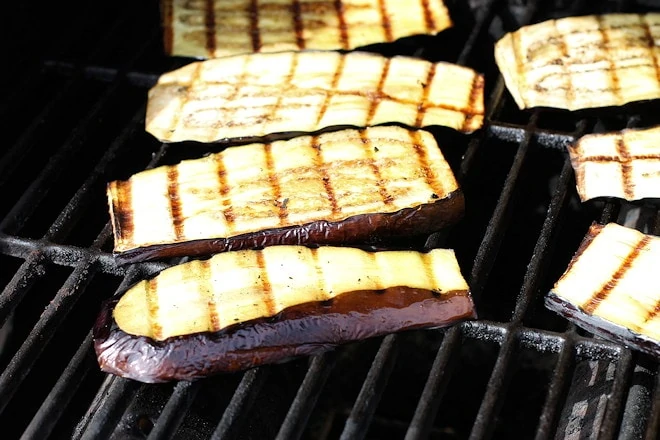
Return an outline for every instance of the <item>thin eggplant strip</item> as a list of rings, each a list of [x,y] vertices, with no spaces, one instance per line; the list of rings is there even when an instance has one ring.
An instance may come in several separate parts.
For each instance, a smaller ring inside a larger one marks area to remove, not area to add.
[[[656,356],[660,355],[660,286],[654,281],[660,259],[660,237],[647,235],[635,230],[612,223],[605,226],[592,225],[566,271],[554,286],[545,301],[547,307],[588,330],[604,337],[627,345]]]
[[[386,0],[379,1],[355,0],[261,0],[257,3],[250,0],[229,1],[225,0],[201,1],[179,0],[161,0],[165,48],[168,54],[201,58],[214,58],[256,52],[276,52],[290,50],[319,49],[324,50],[350,49],[376,43],[391,42],[403,37],[421,34],[435,34],[451,26],[452,22],[447,9],[441,0],[416,0],[412,1]]]
[[[568,148],[572,165],[575,171],[578,194],[583,202],[598,197],[615,197],[632,201],[647,198],[660,198],[660,190],[660,126],[647,129],[637,130],[628,129],[612,133],[588,135],[581,138],[575,145]]]
[[[507,34],[495,44],[495,57],[508,89],[520,108],[551,107],[571,110],[622,105],[630,102],[660,98],[660,73],[658,61],[660,54],[660,13],[642,14],[611,14],[561,18],[523,27],[517,31]]]
[[[180,255],[207,255],[218,252],[279,244],[337,244],[371,242],[391,237],[427,234],[453,223],[463,216],[464,200],[457,182],[432,135],[424,131],[412,131],[397,127],[374,127],[364,130],[346,130],[267,144],[255,144],[229,148],[220,153],[138,173],[126,181],[110,182],[107,190],[115,241],[115,251],[122,262]]]
[[[445,62],[433,63],[415,58],[399,56],[392,58],[370,53],[353,52],[346,54],[327,51],[305,51],[242,55],[193,63],[161,76],[157,84],[149,92],[145,129],[163,142],[195,141],[214,142],[240,138],[250,138],[289,132],[314,132],[328,127],[341,126],[365,127],[387,123],[398,123],[412,127],[439,125],[470,133],[482,126],[484,113],[483,98],[484,78],[471,69]]]
[[[194,379],[269,363],[284,361],[293,357],[325,351],[341,344],[407,329],[441,327],[476,317],[471,297],[452,250],[436,249],[426,253],[403,251],[368,252],[352,248],[277,246],[258,251],[241,251],[219,254],[206,261],[194,261],[166,269],[151,280],[144,280],[132,287],[121,297],[105,304],[94,328],[94,342],[99,364],[104,371],[145,382]]]

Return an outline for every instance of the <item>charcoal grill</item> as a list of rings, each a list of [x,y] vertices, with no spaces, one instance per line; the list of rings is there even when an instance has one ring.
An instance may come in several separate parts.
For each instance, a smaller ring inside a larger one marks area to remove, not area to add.
[[[102,301],[132,283],[178,261],[117,266],[111,254],[112,239],[104,194],[105,183],[147,168],[204,154],[203,145],[162,145],[144,132],[146,92],[160,74],[191,61],[163,56],[157,2],[47,2],[5,5],[5,64],[0,102],[4,145],[0,157],[0,320],[3,325],[0,356],[0,420],[3,438],[147,439],[431,438],[435,439],[490,438],[657,438],[660,427],[660,379],[657,360],[583,331],[543,308],[543,297],[564,269],[591,222],[628,221],[659,235],[660,218],[656,204],[630,206],[613,200],[579,204],[565,147],[584,133],[660,124],[659,103],[649,102],[599,112],[517,111],[492,60],[493,41],[523,24],[561,16],[612,11],[641,12],[660,8],[644,1],[573,1],[476,0],[448,3],[457,26],[435,37],[406,39],[389,46],[371,46],[369,50],[456,61],[487,74],[487,123],[483,130],[470,138],[439,129],[434,131],[466,192],[467,217],[450,231],[407,246],[452,247],[471,286],[480,318],[443,330],[409,332],[347,345],[331,353],[193,382],[146,385],[100,373],[94,359],[90,330]]]

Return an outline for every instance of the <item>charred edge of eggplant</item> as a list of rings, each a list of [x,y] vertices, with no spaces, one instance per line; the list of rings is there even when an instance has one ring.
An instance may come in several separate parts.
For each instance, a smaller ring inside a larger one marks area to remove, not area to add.
[[[551,291],[546,297],[545,302],[546,307],[582,328],[594,334],[609,340],[651,355],[656,357],[660,357],[660,342],[649,337],[635,332],[624,326],[612,322],[597,316],[590,315],[574,304],[560,297],[554,292]]]
[[[323,245],[370,244],[389,238],[430,234],[455,223],[463,217],[465,204],[463,192],[459,188],[438,201],[400,210],[392,213],[359,214],[337,222],[316,221],[301,225],[263,230],[226,238],[202,239],[176,243],[147,246],[116,253],[115,258],[118,264],[126,264],[162,258],[168,258],[184,256],[204,256],[226,251],[266,247],[273,245]]]
[[[435,293],[427,290],[399,287],[378,291],[359,291],[343,294],[329,301],[309,303],[288,308],[274,317],[257,319],[229,327],[217,332],[205,332],[172,337],[160,342],[147,337],[127,334],[117,326],[112,314],[118,299],[111,299],[104,303],[93,330],[94,346],[101,370],[123,377],[149,383],[164,382],[172,380],[193,380],[217,374],[238,371],[269,363],[280,363],[299,356],[317,354],[347,343],[405,330],[446,327],[463,320],[477,318],[469,291]],[[391,292],[403,298],[410,299],[407,303],[389,299],[386,294]],[[353,294],[358,296],[344,297]]]

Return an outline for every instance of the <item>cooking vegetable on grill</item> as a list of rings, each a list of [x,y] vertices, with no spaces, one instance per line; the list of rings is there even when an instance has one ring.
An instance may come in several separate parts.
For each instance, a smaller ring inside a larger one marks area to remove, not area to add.
[[[288,50],[319,49],[350,49],[374,43],[391,42],[399,38],[419,34],[434,34],[452,25],[447,9],[441,0],[418,0],[414,1],[384,0],[377,2],[366,2],[362,0],[339,0],[335,1],[315,0],[262,0],[258,2],[249,0],[228,1],[224,0],[202,1],[193,2],[188,0],[162,0],[162,9],[165,49],[168,54],[208,58],[214,58],[250,52],[274,52]]]
[[[660,198],[660,126],[648,129],[638,130],[629,129],[612,133],[587,135],[579,139],[575,145],[568,148],[572,164],[575,171],[578,192],[582,201],[598,197],[616,197],[632,201],[645,198]]]
[[[222,152],[202,158],[140,172],[126,181],[110,182],[107,191],[118,259],[127,262],[163,257],[210,254],[223,251],[279,244],[343,244],[381,241],[389,237],[423,235],[436,231],[461,219],[464,209],[463,195],[433,136],[425,131],[413,131],[398,127],[375,127],[362,130],[345,130],[313,136],[304,136],[285,141],[228,148]]]
[[[496,43],[495,57],[509,91],[520,108],[544,106],[574,110],[597,107],[619,106],[629,102],[660,98],[660,74],[657,59],[660,54],[660,13],[643,14],[613,14],[573,17],[551,20],[525,27],[506,35]]]
[[[657,356],[660,355],[660,285],[656,282],[660,252],[660,237],[646,235],[638,231],[612,223],[605,226],[592,225],[567,270],[558,281],[546,299],[546,306],[591,332]]]
[[[483,77],[470,69],[448,63],[433,63],[420,59],[400,56],[389,58],[375,54],[355,52],[346,54],[336,52],[307,51],[241,55],[193,63],[160,77],[157,84],[150,90],[146,118],[146,130],[163,142],[192,141],[212,142],[234,138],[251,138],[286,132],[312,132],[331,126],[370,126],[390,122],[397,122],[413,127],[440,125],[468,133],[480,128],[483,122]]]
[[[94,343],[98,361],[103,371],[146,382],[195,379],[217,373],[240,370],[263,364],[283,361],[292,357],[322,352],[340,344],[407,329],[447,326],[458,321],[475,317],[472,299],[452,250],[438,249],[425,253],[410,251],[389,251],[372,253],[352,248],[322,247],[315,249],[299,246],[275,246],[258,251],[247,250],[218,254],[206,261],[194,261],[167,269],[151,280],[145,280],[128,289],[122,297],[105,304],[94,328]]]

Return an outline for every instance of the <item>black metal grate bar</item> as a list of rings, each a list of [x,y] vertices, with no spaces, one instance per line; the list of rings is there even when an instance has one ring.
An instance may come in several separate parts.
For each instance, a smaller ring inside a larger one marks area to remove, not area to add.
[[[4,325],[13,310],[29,290],[32,285],[45,276],[46,272],[46,268],[43,256],[35,252],[32,256],[28,257],[7,285],[0,296],[0,326]]]
[[[646,423],[651,405],[651,398],[653,391],[653,379],[656,373],[648,367],[649,361],[643,356],[634,356],[635,363],[631,377],[631,383],[628,389],[628,395],[625,408],[622,410],[623,416],[618,438],[622,439],[638,439],[643,438]]]
[[[657,435],[660,430],[660,367],[656,365],[655,374],[655,384],[652,393],[652,403],[649,414],[649,418],[647,422],[647,426],[644,438],[650,440],[657,438]]]
[[[247,415],[264,383],[269,373],[269,365],[252,369],[244,373],[242,378],[223,414],[221,419],[211,437],[212,440],[231,439],[236,437],[242,423]]]
[[[85,415],[78,424],[74,433],[74,438],[101,438],[111,432],[116,422],[121,416],[125,408],[120,407],[130,399],[137,389],[137,383],[132,381],[122,379],[108,375],[96,395]],[[121,291],[144,276],[138,265],[133,265],[127,271],[117,290]],[[66,369],[57,383],[69,380]],[[89,345],[91,349],[91,335]]]
[[[625,403],[630,377],[633,367],[632,353],[628,349],[622,348],[616,367],[616,371],[611,392],[608,397],[608,403],[606,407],[602,425],[599,432],[598,438],[603,440],[615,438],[618,432],[618,427],[622,416],[621,411]]]
[[[44,236],[44,239],[51,241],[58,241],[62,236],[66,236],[75,223],[80,217],[82,209],[86,206],[89,198],[97,195],[92,193],[93,185],[98,184],[101,179],[106,177],[108,172],[112,169],[120,148],[124,146],[130,138],[134,136],[138,129],[138,126],[144,122],[144,116],[145,106],[142,106],[135,114],[131,120],[108,148],[103,156],[89,175],[87,179],[71,199]]]
[[[564,163],[554,195],[552,199],[540,234],[535,247],[525,276],[520,294],[517,299],[512,319],[513,322],[518,323],[522,321],[529,308],[531,301],[538,293],[539,285],[543,279],[543,270],[547,265],[547,261],[551,257],[554,246],[553,245],[559,223],[560,213],[566,202],[569,186],[573,181],[573,170],[569,159],[565,158]]]
[[[25,378],[50,339],[54,335],[54,331],[71,309],[74,303],[85,290],[95,269],[91,261],[86,261],[77,266],[58,293],[54,300],[50,303],[37,323],[8,365],[0,376],[0,411],[1,413]],[[60,303],[64,307],[57,307]]]
[[[436,416],[439,405],[444,396],[445,390],[454,368],[457,348],[461,341],[461,327],[457,326],[448,330],[445,335],[441,345],[437,352],[412,420],[406,433],[405,440],[423,439],[428,437],[431,427]]]
[[[573,334],[568,333],[565,341],[562,345],[557,362],[555,366],[544,405],[539,419],[539,423],[536,430],[535,440],[545,440],[553,437],[560,411],[560,403],[565,394],[567,389],[570,384],[570,371],[573,366],[574,358],[573,356],[574,352]]]
[[[463,180],[470,177],[469,171],[482,144],[488,141],[486,130],[490,130],[490,120],[494,119],[500,112],[503,101],[503,96],[505,88],[504,81],[500,78],[497,82],[488,100],[486,107],[486,112],[485,119],[486,129],[477,137],[470,141],[461,162],[457,175]]]
[[[47,193],[49,188],[65,168],[64,164],[72,159],[72,155],[86,144],[83,141],[94,125],[99,123],[99,117],[115,94],[122,82],[118,79],[108,87],[103,96],[96,101],[93,107],[80,122],[58,152],[48,163],[40,174],[31,183],[29,187],[23,194],[0,224],[0,231],[10,234],[14,234],[18,232]],[[126,69],[135,63],[153,42],[157,34],[155,34],[142,45],[126,64]]]
[[[36,138],[43,132],[42,128],[50,121],[59,119],[54,113],[64,107],[66,102],[72,98],[84,79],[83,70],[75,70],[65,84],[57,91],[55,95],[32,120],[16,142],[0,157],[0,187],[11,177],[14,169],[28,154],[35,145]],[[127,22],[127,16],[125,15],[114,22],[97,45],[88,58],[90,60],[101,55],[111,49],[113,41],[121,27]],[[8,100],[4,112],[10,111],[17,106],[17,102],[24,100],[28,92],[24,89],[17,92],[14,98]],[[34,81],[30,84],[34,86]]]
[[[396,360],[398,337],[397,335],[389,335],[384,338],[382,343],[376,355],[358,396],[347,420],[340,438],[343,440],[356,439],[362,439],[367,433],[369,425],[393,367]]]
[[[75,267],[79,261],[89,258],[95,259],[101,272],[117,276],[125,276],[126,268],[117,265],[112,254],[103,252],[97,249],[77,246],[57,244],[44,240],[40,240],[10,236],[0,233],[0,251],[5,255],[28,260],[38,258],[42,263],[46,261],[59,266],[68,267]],[[19,290],[28,282],[17,276],[17,274],[29,271],[22,268],[14,277],[16,280],[7,285],[4,292],[0,297],[0,317],[4,316],[4,308],[14,301],[21,301],[15,298],[20,294]],[[152,274],[162,270],[169,265],[162,262],[147,262],[137,264],[145,274]],[[32,279],[36,274],[25,274],[25,279]]]
[[[26,429],[21,437],[21,440],[28,440],[30,439],[39,440],[47,438],[51,433],[52,429],[65,411],[67,406],[71,401],[82,382],[89,372],[90,369],[96,366],[96,360],[93,355],[92,348],[92,336],[89,332],[80,347],[76,352],[53,388],[46,398]]]
[[[148,437],[149,440],[170,439],[174,437],[178,428],[181,423],[201,386],[201,381],[194,382],[180,381],[175,387],[174,391],[159,417],[157,422]]]
[[[529,145],[532,141],[532,136],[538,117],[538,112],[535,112],[531,118],[523,141],[519,146],[506,179],[498,202],[476,256],[469,283],[475,302],[478,302],[489,274],[492,268],[507,225],[507,213],[510,208],[510,204],[514,196],[514,190],[529,149]]]
[[[301,436],[309,418],[319,396],[335,363],[335,359],[334,353],[326,353],[313,357],[304,379],[299,388],[295,398],[283,422],[277,435],[276,439],[281,440],[297,439]]]
[[[89,409],[76,428],[72,436],[72,440],[94,440],[104,438],[109,438],[121,416],[127,407],[129,402],[135,394],[140,385],[138,382],[125,379],[114,376],[108,375],[104,381]]]
[[[503,341],[484,396],[470,434],[470,439],[477,439],[490,438],[495,425],[494,420],[498,413],[503,401],[504,396],[514,370],[511,365],[515,358],[516,348],[516,336],[514,332],[507,331]]]

